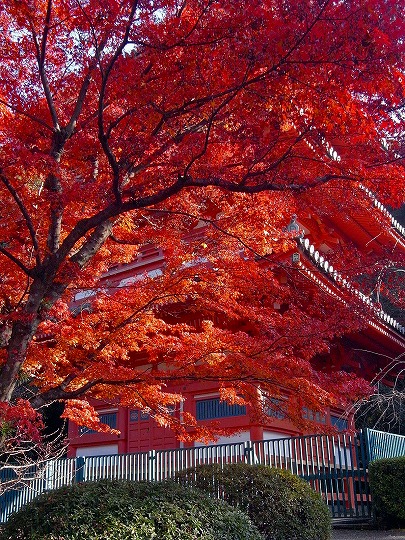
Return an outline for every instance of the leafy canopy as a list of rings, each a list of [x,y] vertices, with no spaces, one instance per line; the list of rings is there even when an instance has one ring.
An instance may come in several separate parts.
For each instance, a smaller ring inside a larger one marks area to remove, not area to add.
[[[364,385],[351,376],[317,371],[309,362],[314,354],[326,351],[331,338],[362,326],[357,311],[313,289],[297,274],[295,287],[287,287],[280,276],[298,273],[283,266],[283,254],[294,248],[294,240],[283,229],[292,213],[304,208],[345,212],[352,192],[364,207],[369,204],[360,183],[391,204],[401,203],[402,174],[397,113],[404,97],[403,59],[404,7],[401,2],[378,0],[321,1],[227,0],[10,0],[1,5],[0,82],[0,254],[2,267],[0,287],[0,399],[10,408],[18,378],[24,373],[36,386],[30,402],[34,409],[54,400],[67,400],[66,415],[89,426],[97,423],[86,397],[116,400],[133,407],[149,408],[159,422],[173,426],[184,438],[188,435],[167,407],[181,402],[181,393],[167,393],[165,384],[219,379],[223,398],[257,403],[257,383],[272,396],[282,391],[291,396],[288,413],[300,422],[302,404],[318,410],[364,392]],[[104,283],[88,314],[73,317],[69,307],[76,292],[96,290],[99,277],[113,264],[131,262],[147,244],[164,248],[166,262],[163,274],[155,279],[138,279],[124,289]],[[273,308],[275,303],[290,306],[283,316]],[[184,417],[185,424],[195,425],[194,418]],[[205,226],[203,236],[198,234],[197,224]]]

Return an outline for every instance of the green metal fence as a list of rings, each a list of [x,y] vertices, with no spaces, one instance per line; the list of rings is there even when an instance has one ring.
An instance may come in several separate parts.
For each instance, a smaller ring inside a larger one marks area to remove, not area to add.
[[[371,499],[368,487],[367,468],[367,452],[363,433],[353,435],[342,434],[335,436],[316,435],[269,441],[254,442],[253,447],[259,463],[286,469],[308,481],[315,491],[321,494],[324,500],[328,505],[333,517],[355,517],[368,518],[371,514]]]
[[[364,432],[368,455],[368,461],[373,461],[377,459],[388,458],[400,456],[405,456],[405,436],[398,435],[370,429],[366,429]]]
[[[0,522],[5,522],[10,514],[16,511],[43,492],[76,482],[95,481],[102,479],[115,479],[160,481],[171,477],[178,471],[204,463],[217,463],[221,464],[243,462],[287,469],[309,482],[313,489],[320,493],[330,510],[333,517],[371,518],[371,499],[368,482],[368,462],[378,458],[405,455],[405,437],[371,430],[365,430],[354,435],[344,434],[333,436],[317,435],[194,447],[169,450],[153,450],[149,452],[105,456],[83,457],[50,461],[40,467],[32,468],[29,478],[12,490],[6,491],[0,498]],[[6,482],[14,474],[12,468],[4,468],[0,473],[0,482]]]

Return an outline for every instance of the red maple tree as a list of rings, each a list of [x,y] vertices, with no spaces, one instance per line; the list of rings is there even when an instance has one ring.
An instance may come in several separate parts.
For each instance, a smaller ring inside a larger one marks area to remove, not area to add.
[[[402,165],[395,140],[398,118],[392,112],[404,100],[403,56],[405,19],[401,14],[401,2],[377,0],[212,1],[208,0],[10,0],[1,6],[0,81],[0,311],[0,398],[10,414],[20,373],[30,377],[36,391],[29,402],[36,409],[54,400],[67,400],[66,415],[92,427],[97,423],[86,399],[90,396],[152,410],[157,420],[181,431],[168,410],[183,398],[165,391],[165,384],[199,379],[220,380],[224,399],[257,403],[257,388],[276,397],[281,384],[290,391],[289,414],[299,422],[303,402],[316,411],[364,391],[364,384],[347,374],[318,372],[309,362],[316,353],[325,352],[331,339],[363,324],[356,310],[312,288],[288,287],[278,279],[284,265],[282,257],[296,242],[283,228],[297,208],[310,204],[326,212],[331,200],[344,206],[361,183],[386,202],[401,203]],[[148,244],[163,247],[166,261],[162,275],[137,281],[112,293],[111,287],[99,288],[98,279],[114,263],[128,263]],[[73,317],[70,307],[75,292],[98,289],[90,314]],[[204,239],[189,232],[204,219]],[[274,307],[276,303],[290,306],[282,316]],[[45,344],[40,335],[52,336]]]

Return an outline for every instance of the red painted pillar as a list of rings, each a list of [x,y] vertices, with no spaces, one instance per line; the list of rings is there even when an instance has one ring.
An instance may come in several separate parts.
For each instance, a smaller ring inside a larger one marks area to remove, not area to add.
[[[250,428],[250,440],[254,441],[258,441],[263,440],[263,427],[259,425],[251,425]]]
[[[128,453],[128,411],[127,407],[119,407],[117,415],[117,428],[120,432],[120,435],[118,437],[118,454]]]

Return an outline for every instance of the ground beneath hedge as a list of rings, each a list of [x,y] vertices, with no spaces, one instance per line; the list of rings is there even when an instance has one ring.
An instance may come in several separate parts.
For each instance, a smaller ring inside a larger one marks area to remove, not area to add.
[[[332,540],[389,540],[393,539],[398,540],[405,540],[405,530],[375,531],[377,530],[363,530],[341,529],[335,529],[332,533]]]

